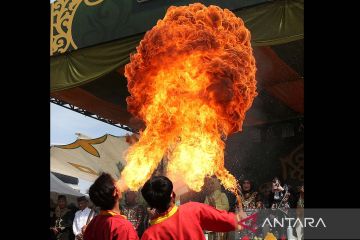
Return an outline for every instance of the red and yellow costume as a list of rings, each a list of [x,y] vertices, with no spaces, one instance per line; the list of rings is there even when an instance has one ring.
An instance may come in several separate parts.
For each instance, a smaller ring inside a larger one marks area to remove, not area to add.
[[[144,233],[141,239],[146,240],[204,240],[205,238],[203,230],[222,232],[234,231],[236,228],[236,217],[234,213],[230,213],[226,211],[216,209],[208,205],[195,202],[190,202],[178,207],[175,206],[159,216],[151,220],[151,225]]]
[[[139,240],[138,236],[132,225],[124,216],[119,214],[112,211],[106,210],[108,211],[101,211],[99,215],[94,218],[88,225],[85,231],[84,236],[84,240]]]

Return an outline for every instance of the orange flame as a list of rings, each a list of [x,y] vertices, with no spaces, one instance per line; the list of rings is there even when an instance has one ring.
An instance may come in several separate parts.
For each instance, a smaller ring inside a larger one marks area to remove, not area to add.
[[[147,32],[137,48],[137,53],[131,56],[131,62],[125,66],[125,75],[128,81],[128,89],[131,95],[127,98],[128,110],[136,116],[144,120],[146,128],[140,135],[139,141],[131,146],[126,156],[127,165],[122,173],[122,177],[128,187],[134,190],[140,188],[151,175],[165,155],[169,159],[167,170],[169,178],[180,176],[191,189],[199,192],[204,183],[204,178],[214,174],[218,177],[225,188],[236,191],[237,181],[224,167],[224,139],[230,134],[241,130],[246,111],[250,108],[256,95],[255,62],[250,43],[250,33],[244,25],[243,21],[228,10],[213,6],[207,7],[199,3],[195,3],[188,6],[174,7],[169,8],[163,20],[159,20],[156,26]]]

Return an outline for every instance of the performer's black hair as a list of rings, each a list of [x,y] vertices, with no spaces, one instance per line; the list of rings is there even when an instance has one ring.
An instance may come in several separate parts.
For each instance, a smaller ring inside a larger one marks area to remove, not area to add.
[[[171,195],[173,191],[173,185],[171,181],[167,177],[163,176],[155,176],[151,178],[150,178],[144,185],[141,190],[141,192],[144,198],[151,208],[155,208],[159,213],[163,213],[164,212],[169,208],[171,199]]]
[[[89,190],[89,195],[92,202],[97,206],[101,208],[101,210],[110,210],[115,206],[116,200],[115,196],[113,196],[113,195],[115,188],[115,181],[110,174],[106,173],[102,173],[90,187]]]

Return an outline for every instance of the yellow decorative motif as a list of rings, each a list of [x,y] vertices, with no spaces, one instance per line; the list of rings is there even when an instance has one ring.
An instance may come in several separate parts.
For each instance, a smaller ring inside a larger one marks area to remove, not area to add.
[[[87,173],[92,174],[96,176],[98,176],[98,173],[94,171],[94,170],[90,168],[79,164],[68,162],[70,164],[76,168],[80,171]]]
[[[99,144],[102,143],[106,140],[107,136],[106,134],[105,136],[95,139],[77,139],[74,143],[63,146],[58,146],[59,148],[66,149],[75,149],[79,147],[83,148],[85,151],[94,156],[99,157],[100,157],[100,155],[98,151],[91,145],[95,144]]]
[[[105,0],[84,0],[84,3],[88,6],[94,6],[98,4],[99,4]]]
[[[77,46],[74,41],[72,37],[72,25],[73,21],[76,11],[80,4],[83,0],[58,0],[51,4],[51,11],[50,48],[50,56],[56,53],[63,53],[67,51],[70,46],[74,49],[77,49]],[[94,6],[103,2],[105,0],[84,0],[84,2],[87,6]]]

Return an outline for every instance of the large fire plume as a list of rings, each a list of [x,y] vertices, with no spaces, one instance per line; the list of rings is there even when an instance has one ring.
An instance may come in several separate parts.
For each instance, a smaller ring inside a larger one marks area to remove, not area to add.
[[[206,176],[216,175],[224,187],[234,191],[237,186],[237,180],[224,168],[224,140],[228,135],[241,130],[246,112],[250,107],[256,94],[255,61],[250,43],[250,33],[241,19],[235,16],[231,11],[214,6],[207,7],[199,3],[186,6],[168,8],[165,18],[159,21],[151,30],[147,32],[137,48],[137,53],[131,56],[131,62],[125,66],[125,75],[128,81],[128,89],[131,95],[127,98],[128,110],[145,122],[146,128],[140,135],[139,141],[131,146],[126,156],[127,165],[122,173],[123,179],[128,187],[134,190],[140,188],[151,175],[165,155],[168,160],[167,171],[169,178],[179,176],[193,190],[200,191]]]

